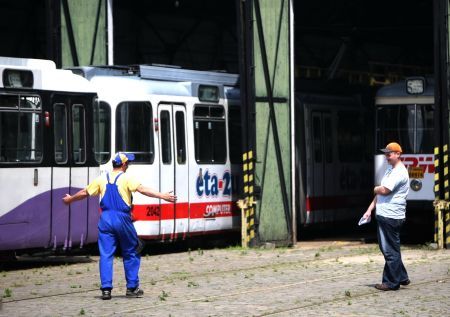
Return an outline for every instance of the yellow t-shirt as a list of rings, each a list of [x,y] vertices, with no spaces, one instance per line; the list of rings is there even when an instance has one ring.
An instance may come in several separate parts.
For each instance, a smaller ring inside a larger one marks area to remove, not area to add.
[[[119,177],[117,181],[118,190],[120,195],[124,201],[128,206],[131,206],[131,202],[132,192],[135,192],[142,182],[137,181],[135,178],[125,173]],[[106,190],[107,178],[106,174],[95,178],[86,188],[87,193],[92,196],[100,195],[100,200],[104,195]],[[112,184],[120,172],[109,172],[110,183]]]

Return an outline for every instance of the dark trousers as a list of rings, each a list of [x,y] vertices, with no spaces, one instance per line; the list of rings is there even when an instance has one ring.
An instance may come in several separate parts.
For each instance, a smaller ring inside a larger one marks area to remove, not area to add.
[[[400,286],[400,282],[408,281],[408,275],[401,258],[400,247],[400,231],[406,219],[395,219],[376,215],[378,227],[378,241],[380,249],[383,254],[385,259],[385,263],[382,282],[392,289],[398,289]]]

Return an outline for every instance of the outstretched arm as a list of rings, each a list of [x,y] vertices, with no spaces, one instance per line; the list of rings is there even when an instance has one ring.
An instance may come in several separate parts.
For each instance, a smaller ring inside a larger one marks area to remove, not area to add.
[[[66,194],[67,195],[63,198],[63,202],[66,204],[69,204],[75,201],[81,200],[89,196],[86,190],[87,189],[83,189],[79,191],[74,195]]]
[[[139,187],[137,189],[138,192],[149,197],[159,198],[169,202],[174,202],[178,199],[177,198],[176,196],[172,194],[172,191],[167,193],[161,193],[157,191],[151,189],[151,188],[143,186],[144,185],[139,185]]]

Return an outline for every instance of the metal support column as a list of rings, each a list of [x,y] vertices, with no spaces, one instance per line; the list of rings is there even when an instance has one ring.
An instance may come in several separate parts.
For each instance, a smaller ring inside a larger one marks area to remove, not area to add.
[[[449,188],[449,114],[449,94],[448,90],[449,78],[449,56],[448,20],[449,0],[434,0],[434,44],[435,50],[434,54],[435,88],[435,110],[434,115],[435,147],[434,151],[435,159],[435,240],[440,248],[450,246],[450,228],[445,225],[448,221],[450,195]]]

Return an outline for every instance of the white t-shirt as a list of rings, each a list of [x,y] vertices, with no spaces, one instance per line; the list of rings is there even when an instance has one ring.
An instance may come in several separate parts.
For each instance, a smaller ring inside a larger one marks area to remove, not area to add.
[[[401,219],[405,218],[406,208],[406,200],[409,190],[409,175],[407,170],[403,164],[398,164],[395,168],[389,167],[386,171],[381,181],[381,185],[392,191],[387,195],[377,195],[376,214],[384,217],[396,219]]]

